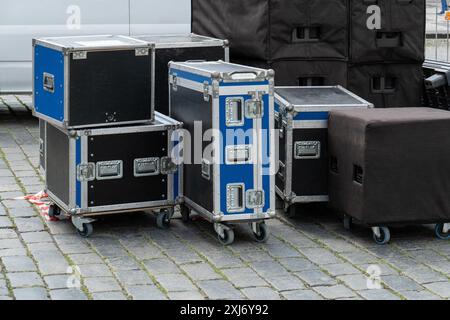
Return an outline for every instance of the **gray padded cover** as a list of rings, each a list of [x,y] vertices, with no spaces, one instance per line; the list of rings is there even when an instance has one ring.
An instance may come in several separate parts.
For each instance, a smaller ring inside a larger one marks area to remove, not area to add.
[[[376,108],[418,107],[422,106],[421,98],[424,84],[422,66],[419,62],[415,64],[381,64],[357,66],[351,66],[348,70],[348,89],[364,99],[374,104]],[[394,91],[381,93],[373,90],[372,80],[380,77],[391,78],[395,79]]]
[[[277,86],[306,86],[308,81],[313,81],[313,83],[308,85],[321,86],[329,86],[340,85],[346,87],[347,85],[347,62],[341,61],[318,61],[296,60],[282,60],[270,63],[267,63],[263,61],[244,59],[234,59],[232,62],[245,65],[250,65],[254,67],[266,69],[273,69],[275,72],[275,82]]]
[[[312,85],[317,86],[330,86],[339,85],[347,87],[347,62],[339,61],[303,61],[299,60],[295,61],[279,61],[271,63],[270,66],[275,72],[275,81],[277,86],[308,86]]]
[[[450,112],[426,108],[395,108],[343,111],[331,111],[329,118],[329,145],[330,157],[337,159],[337,173],[330,167],[329,183],[331,204],[334,208],[370,225],[379,225],[397,223],[433,223],[450,221]],[[360,166],[363,171],[361,184],[354,180],[354,166]]]
[[[385,62],[423,62],[425,49],[425,37],[426,17],[425,0],[350,0],[350,5],[351,11],[350,18],[351,22],[350,33],[350,59],[352,63]],[[371,30],[367,28],[367,21],[370,16],[367,12],[368,7],[375,4],[381,8],[381,30]],[[399,36],[399,42],[393,43],[391,37],[396,37]],[[378,39],[387,35],[387,39]]]

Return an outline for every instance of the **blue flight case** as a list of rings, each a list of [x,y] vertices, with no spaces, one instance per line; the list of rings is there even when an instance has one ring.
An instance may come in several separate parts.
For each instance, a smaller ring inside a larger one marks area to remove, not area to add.
[[[151,123],[154,119],[154,68],[153,64],[154,44],[124,36],[101,35],[93,36],[53,37],[33,40],[33,83],[34,115],[56,126],[71,129],[106,126],[129,125],[141,123]]]
[[[182,213],[184,219],[188,219],[191,209],[213,224],[220,242],[227,246],[234,241],[233,223],[247,222],[251,224],[256,241],[267,241],[268,232],[265,220],[275,216],[275,157],[273,128],[274,124],[274,72],[220,61],[210,62],[193,61],[191,62],[170,62],[169,67],[170,99],[171,117],[182,122],[184,130],[179,139],[178,149],[183,162]]]
[[[295,215],[296,204],[315,203],[324,203],[329,201],[328,188],[328,169],[331,164],[328,154],[328,120],[329,112],[333,110],[347,110],[373,107],[373,105],[340,86],[307,86],[303,87],[275,87],[275,127],[279,133],[279,170],[276,176],[276,191],[279,197],[283,200],[285,213],[291,216]]]

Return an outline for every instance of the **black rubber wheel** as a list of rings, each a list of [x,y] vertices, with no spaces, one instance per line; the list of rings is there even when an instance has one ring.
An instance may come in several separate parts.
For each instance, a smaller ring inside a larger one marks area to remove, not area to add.
[[[263,243],[267,241],[269,237],[269,233],[267,225],[263,222],[259,224],[259,232],[257,233],[253,232],[253,234],[257,242]]]
[[[167,211],[161,211],[157,216],[157,226],[161,229],[168,229],[170,226],[170,219],[171,217],[169,212]]]
[[[380,237],[378,237],[374,232],[373,234],[373,238],[376,244],[380,245],[384,245],[390,242],[390,237],[391,237],[389,228],[385,227],[380,227]]]
[[[184,222],[189,222],[190,220],[190,210],[187,206],[181,205],[180,209],[182,218],[183,223]]]
[[[78,234],[83,237],[86,238],[93,234],[93,225],[90,223],[84,223],[83,225],[83,229],[81,230],[77,229]]]
[[[48,213],[49,217],[57,217],[61,214],[61,210],[57,205],[53,204],[49,206],[49,210]]]
[[[350,230],[352,229],[352,225],[353,221],[352,217],[345,215],[344,216],[343,222],[344,226],[345,230],[351,231]]]
[[[444,232],[444,223],[438,223],[440,224],[436,224],[435,231],[436,237],[442,240],[450,240],[450,231]]]
[[[218,233],[218,238],[219,242],[225,246],[231,245],[234,241],[234,231],[231,229],[224,229],[223,232],[224,233],[223,237],[219,234]]]

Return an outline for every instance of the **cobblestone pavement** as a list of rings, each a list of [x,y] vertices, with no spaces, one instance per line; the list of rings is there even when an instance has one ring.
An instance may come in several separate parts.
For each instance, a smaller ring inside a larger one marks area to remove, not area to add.
[[[175,218],[169,231],[157,229],[154,216],[141,214],[119,215],[96,222],[93,236],[88,239],[80,238],[69,221],[47,222],[39,215],[37,210],[24,201],[10,199],[40,191],[44,183],[38,172],[38,123],[29,114],[30,97],[1,96],[0,105],[0,299],[246,299],[446,299],[450,297],[450,243],[435,239],[431,225],[394,229],[391,245],[381,247],[373,244],[369,228],[357,227],[351,232],[345,231],[339,219],[328,213],[305,213],[294,219],[287,220],[281,215],[268,223],[272,234],[267,244],[254,243],[248,228],[240,227],[236,228],[236,241],[232,246],[224,247],[217,242],[211,225],[200,220],[186,224]],[[376,283],[367,274],[379,275],[382,289],[370,289]]]

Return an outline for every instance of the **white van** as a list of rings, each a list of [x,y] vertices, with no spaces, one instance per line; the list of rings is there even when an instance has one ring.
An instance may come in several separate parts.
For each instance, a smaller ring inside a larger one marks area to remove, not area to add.
[[[12,93],[31,92],[31,83],[32,38],[38,37],[72,35],[101,34],[119,34],[126,35],[176,33],[190,33],[190,21],[191,17],[190,0],[38,0],[0,0],[0,93]]]

